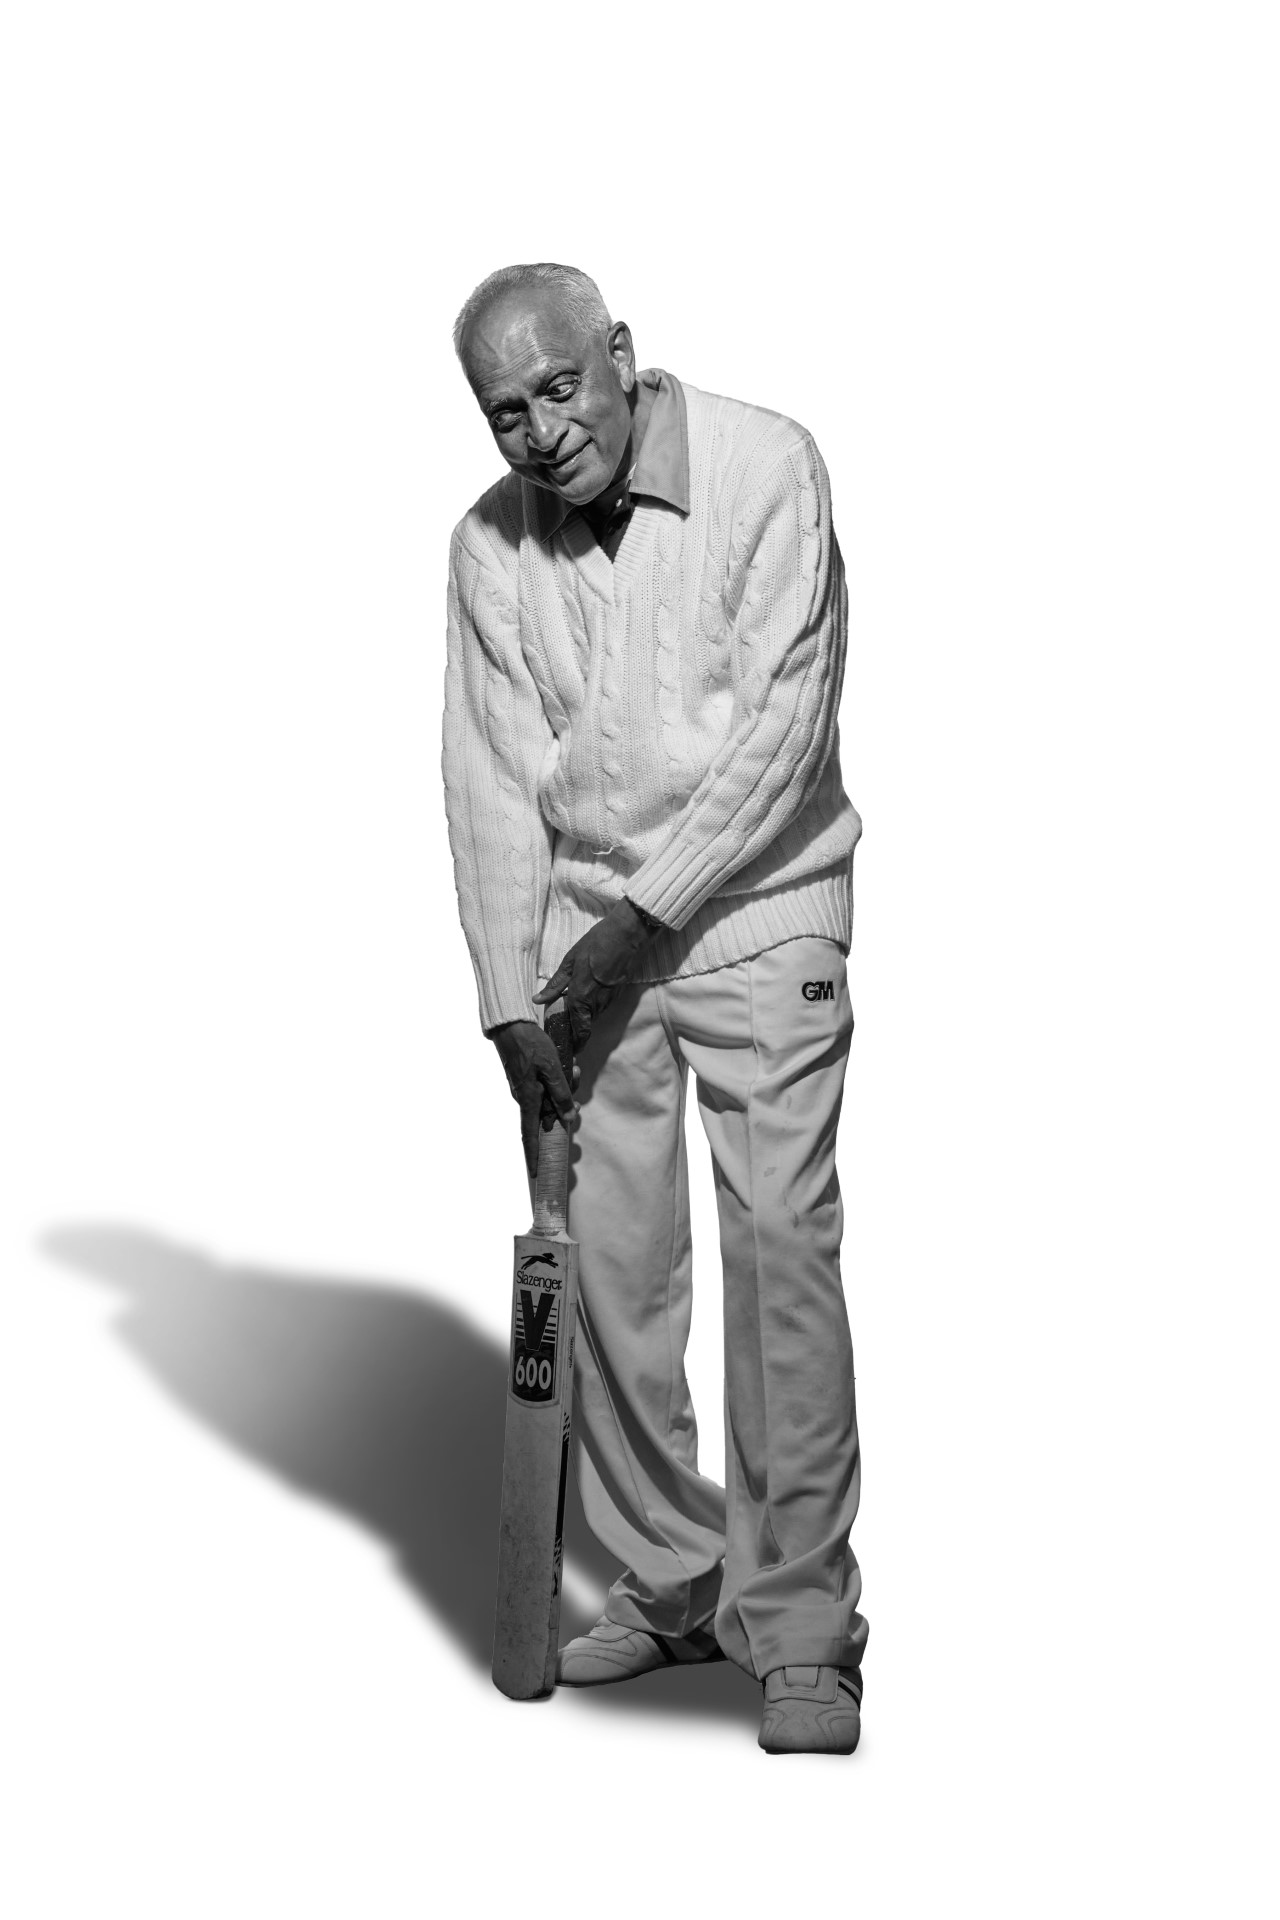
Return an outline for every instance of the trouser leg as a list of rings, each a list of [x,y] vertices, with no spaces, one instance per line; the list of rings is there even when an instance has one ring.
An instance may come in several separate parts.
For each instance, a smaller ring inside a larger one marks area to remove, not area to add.
[[[627,1569],[607,1596],[607,1614],[621,1623],[679,1635],[714,1611],[719,1593],[724,1547],[724,1492],[697,1471],[697,1429],[683,1362],[690,1324],[692,1271],[684,1123],[686,1069],[663,1023],[656,989],[632,988],[619,995],[598,1022],[581,1062],[580,1109],[571,1163],[569,1229],[581,1247],[573,1451],[585,1516],[596,1537]]]
[[[852,1027],[843,956],[831,941],[805,940],[787,943],[735,968],[667,986],[669,1014],[698,1079],[700,1109],[715,1163],[724,1275],[725,1327],[727,1542],[724,1579],[715,1627],[725,1653],[757,1678],[784,1664],[858,1665],[868,1630],[857,1608],[862,1582],[848,1542],[860,1491],[851,1340],[839,1269],[842,1211],[835,1162],[836,1131]]]

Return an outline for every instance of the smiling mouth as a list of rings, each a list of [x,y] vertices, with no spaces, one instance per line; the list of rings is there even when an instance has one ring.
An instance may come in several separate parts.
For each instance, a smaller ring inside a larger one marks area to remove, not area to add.
[[[572,453],[555,462],[549,464],[546,470],[553,473],[561,472],[575,461],[586,449],[586,442]]]

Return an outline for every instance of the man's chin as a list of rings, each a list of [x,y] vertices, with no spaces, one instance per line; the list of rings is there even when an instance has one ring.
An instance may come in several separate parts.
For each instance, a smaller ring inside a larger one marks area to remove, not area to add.
[[[559,480],[545,470],[524,470],[525,477],[541,489],[550,492],[571,506],[582,506],[596,498],[608,484],[608,475],[602,478],[595,462],[580,473],[576,471]]]

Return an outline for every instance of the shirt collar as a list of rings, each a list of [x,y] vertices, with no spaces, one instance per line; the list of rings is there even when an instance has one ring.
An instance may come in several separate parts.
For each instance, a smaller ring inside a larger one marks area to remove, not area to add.
[[[654,390],[655,396],[630,484],[630,493],[659,499],[686,515],[689,511],[689,456],[686,399],[678,379],[661,369],[647,369],[639,375],[640,383]]]
[[[654,399],[629,485],[630,494],[660,501],[687,515],[690,509],[690,472],[686,398],[680,382],[668,372],[654,367],[640,372],[639,382],[654,391]],[[539,534],[549,539],[573,510],[569,503],[549,492],[525,482],[526,497],[535,496]]]

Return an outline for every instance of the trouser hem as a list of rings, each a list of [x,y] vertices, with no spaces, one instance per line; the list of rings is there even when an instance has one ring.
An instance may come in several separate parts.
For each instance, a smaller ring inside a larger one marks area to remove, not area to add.
[[[713,1631],[723,1570],[717,1568],[711,1573],[693,1582],[687,1597],[683,1601],[642,1602],[628,1593],[612,1589],[606,1598],[605,1616],[616,1624],[661,1634],[666,1637],[684,1637],[696,1627],[705,1627]]]
[[[763,1679],[768,1673],[785,1666],[834,1666],[850,1671],[860,1669],[861,1653],[857,1647],[847,1641],[780,1641],[775,1647],[766,1647],[754,1655],[757,1678]]]

